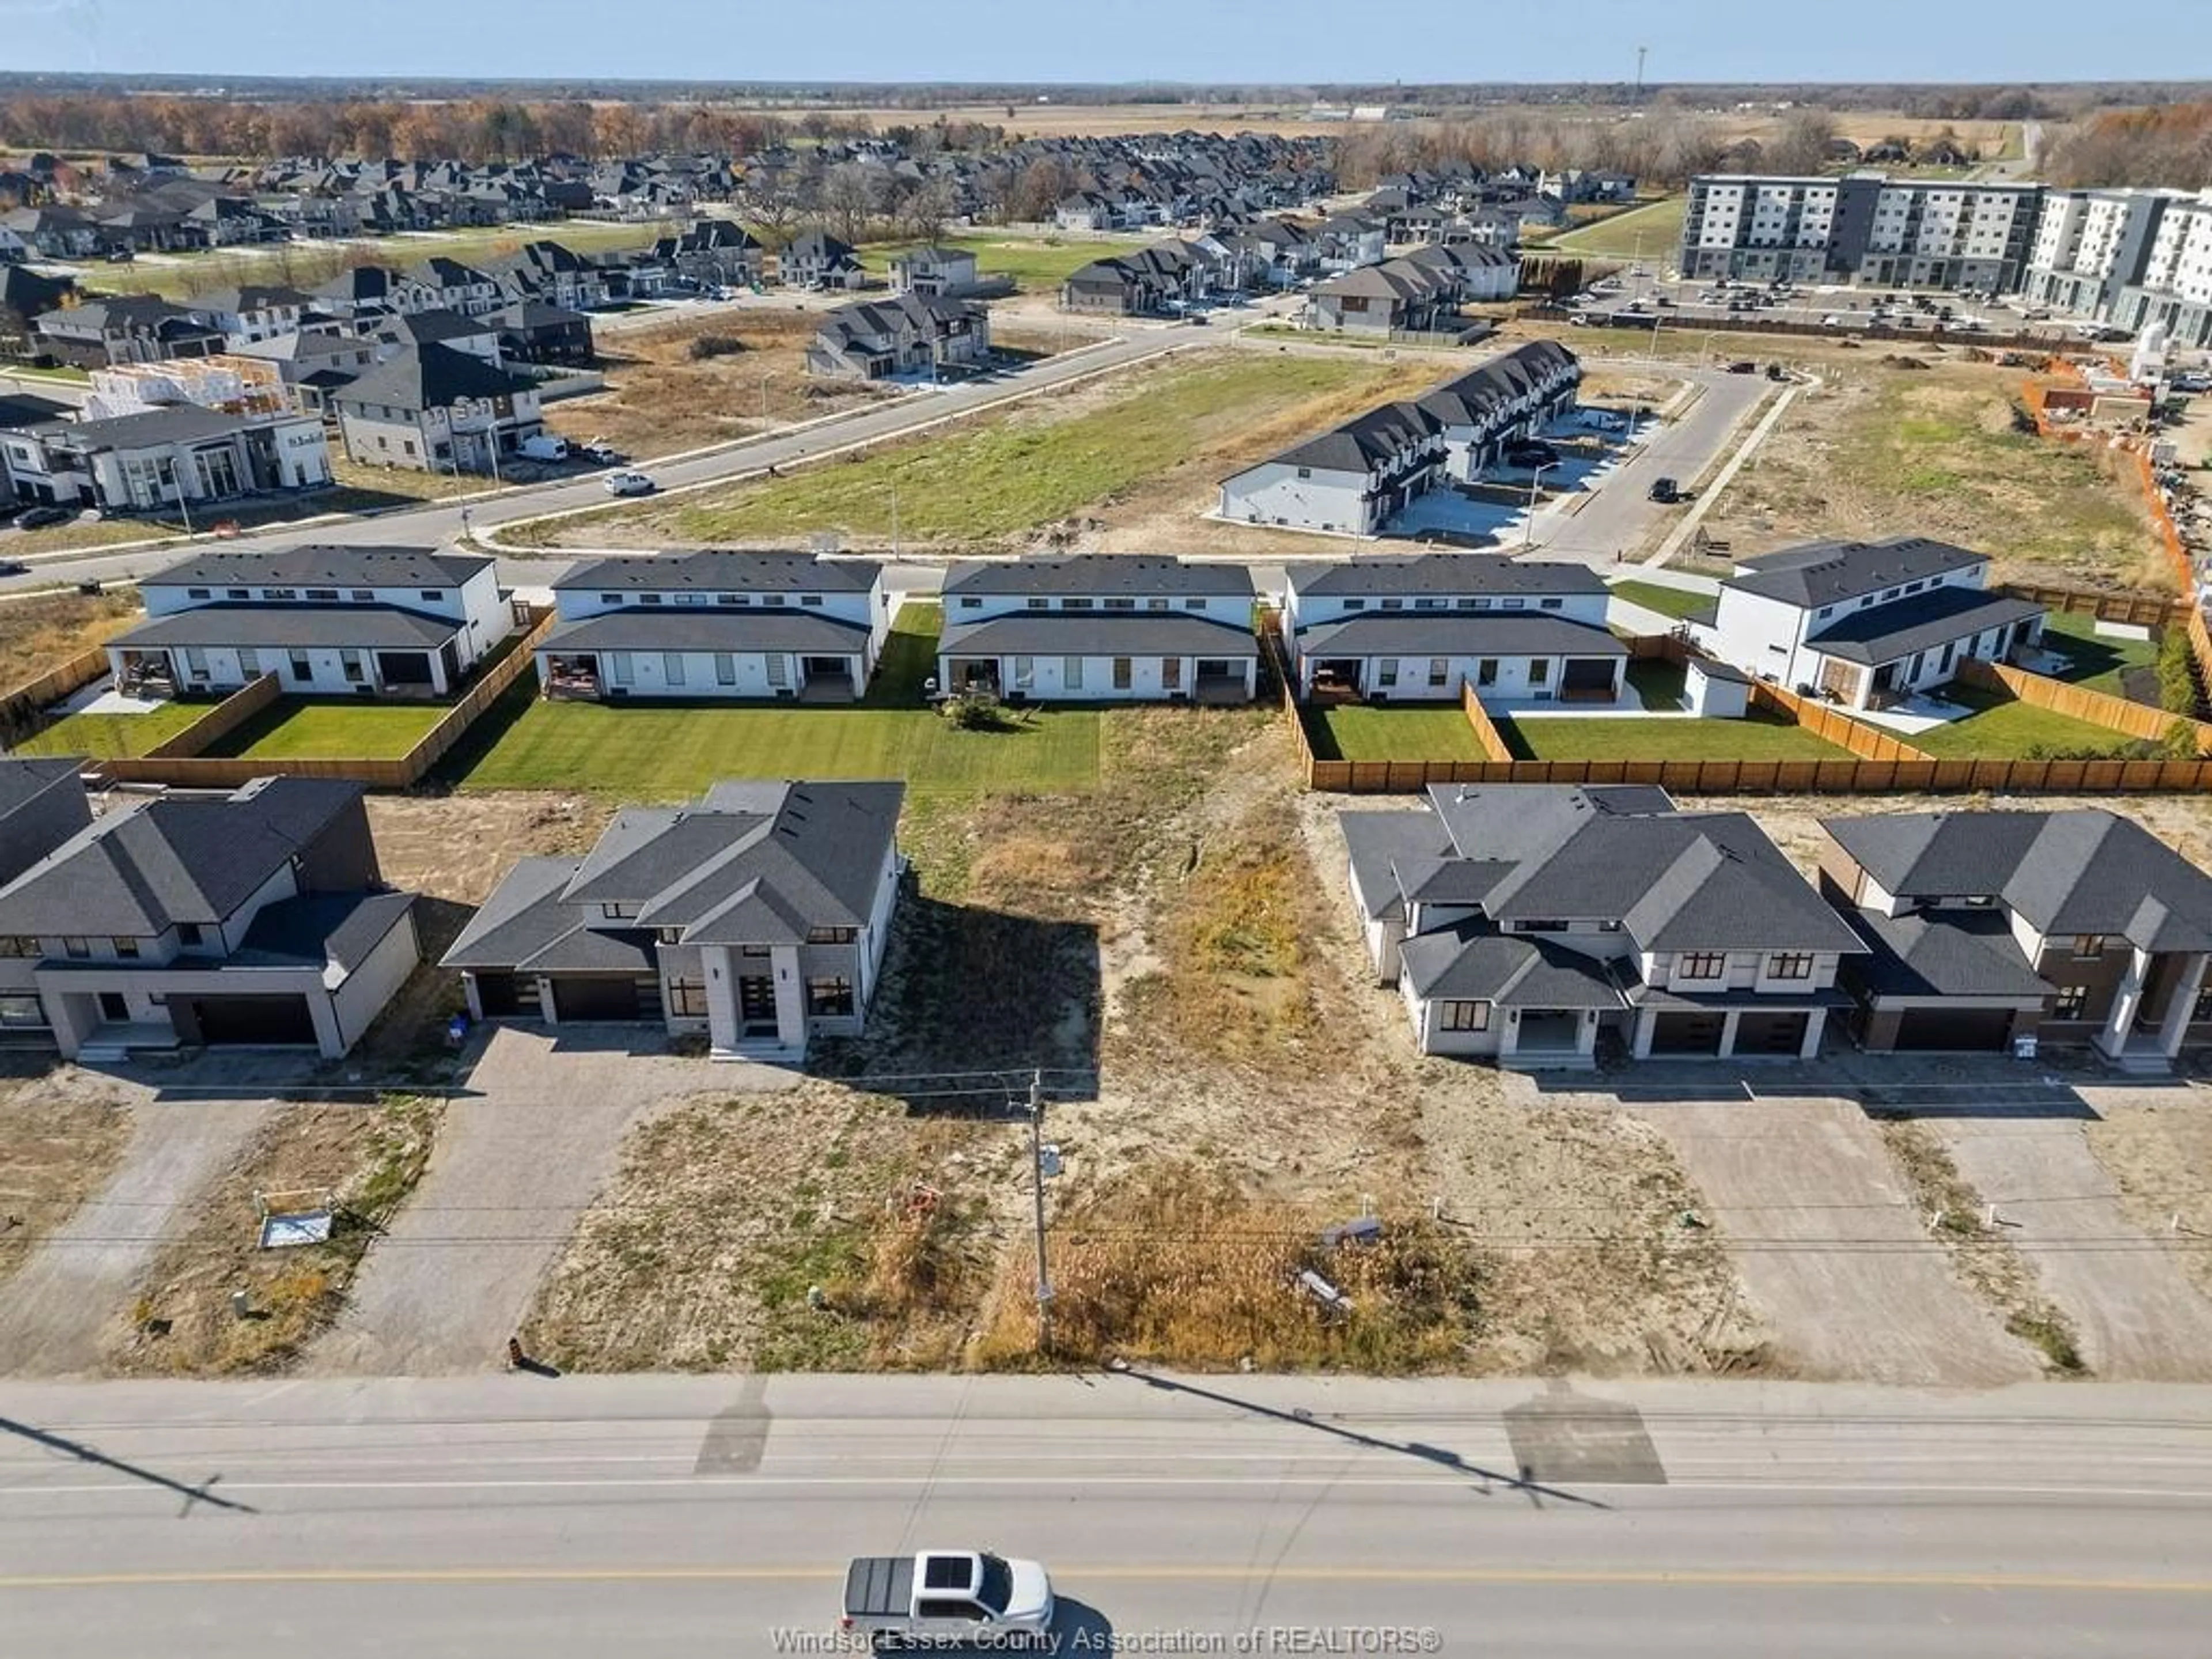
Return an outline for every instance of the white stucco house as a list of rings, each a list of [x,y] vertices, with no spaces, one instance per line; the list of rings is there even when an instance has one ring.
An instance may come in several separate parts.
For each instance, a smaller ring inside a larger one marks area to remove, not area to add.
[[[557,623],[534,653],[541,690],[548,697],[600,699],[776,699],[848,703],[865,693],[889,635],[892,614],[879,563],[769,552],[703,551],[691,554],[605,559],[574,568],[553,584]]]

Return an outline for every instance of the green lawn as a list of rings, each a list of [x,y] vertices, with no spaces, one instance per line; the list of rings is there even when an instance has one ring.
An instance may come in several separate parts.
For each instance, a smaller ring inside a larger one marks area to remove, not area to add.
[[[1852,757],[1778,716],[1754,714],[1741,720],[1605,718],[1542,718],[1517,722],[1501,715],[1495,723],[1517,757],[1540,760],[1847,760]]]
[[[1013,278],[1018,290],[1027,293],[1054,293],[1072,272],[1092,262],[1141,247],[1170,234],[1164,231],[1159,238],[1136,237],[1088,240],[1027,239],[984,234],[954,235],[939,238],[935,245],[975,253],[979,276],[1006,275]],[[889,279],[890,259],[921,244],[908,242],[864,246],[861,256],[876,276]]]
[[[534,702],[466,768],[460,782],[468,789],[587,787],[632,799],[674,799],[697,793],[715,780],[730,777],[902,778],[918,793],[1044,793],[1091,789],[1097,781],[1102,712],[1092,708],[1036,709],[994,731],[962,731],[921,702],[921,681],[933,672],[940,614],[935,606],[902,606],[872,688],[861,707]]]
[[[1430,706],[1346,704],[1310,710],[1307,732],[1317,760],[1481,761],[1486,758],[1457,699]]]
[[[1543,245],[1546,249],[1610,258],[1632,259],[1639,257],[1646,265],[1672,264],[1679,246],[1686,207],[1686,198],[1670,197],[1583,227],[1563,232]]]
[[[1406,369],[1389,362],[1237,353],[1226,358],[1177,364],[1128,380],[1111,401],[1073,416],[1036,408],[771,480],[745,483],[667,504],[649,502],[587,516],[592,534],[638,534],[641,522],[682,540],[728,545],[787,542],[807,532],[833,531],[865,544],[890,538],[896,497],[899,534],[906,542],[969,546],[1024,534],[1180,467],[1206,468],[1209,449],[1317,400],[1356,407],[1405,381]]]
[[[1947,701],[1969,705],[1978,712],[1924,732],[1899,734],[1905,741],[1938,759],[2026,758],[2031,750],[2112,752],[2133,741],[2119,732],[1992,693],[1954,684],[1942,691]]]
[[[284,698],[241,725],[208,750],[209,756],[290,759],[304,758],[396,759],[408,753],[449,710],[440,703],[384,703],[342,700]]]
[[[1716,596],[1629,579],[1611,584],[1608,591],[1627,601],[1676,618],[1686,618],[1710,614],[1716,605]]]
[[[96,758],[138,757],[210,712],[216,705],[212,701],[164,703],[144,714],[79,714],[65,716],[33,738],[17,745],[11,752],[18,756],[86,756]]]
[[[2065,654],[2069,665],[2053,677],[2118,696],[2128,696],[2124,678],[2130,671],[2149,670],[2154,673],[2160,647],[2156,639],[2137,640],[2097,634],[2094,617],[2084,614],[2052,611],[2045,617],[2045,642],[2048,649]]]

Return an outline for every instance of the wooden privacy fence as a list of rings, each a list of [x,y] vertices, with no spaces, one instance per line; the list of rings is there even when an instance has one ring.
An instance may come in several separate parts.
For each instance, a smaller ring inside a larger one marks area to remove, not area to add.
[[[2025,671],[2009,665],[1971,659],[1961,664],[1955,678],[1967,684],[2011,696],[2021,702],[2142,740],[2164,740],[2178,723],[2194,732],[2197,753],[2212,753],[2212,724]]]
[[[1462,678],[1462,709],[1486,757],[1492,762],[1510,762],[1516,757],[1493,723],[1471,683]]]
[[[1415,793],[1435,783],[1653,784],[1681,794],[1960,793],[2140,793],[2203,791],[2212,787],[2212,760],[1903,760],[1883,762],[1852,759],[1835,761],[1729,761],[1310,762],[1309,785],[1317,791],[1354,793]]]
[[[1891,732],[1856,720],[1832,706],[1759,680],[1750,685],[1750,704],[1754,708],[1763,707],[1784,715],[1814,735],[1863,760],[1876,762],[1927,761],[1933,757]]]
[[[45,724],[47,706],[100,678],[109,671],[106,648],[95,646],[79,653],[40,674],[0,692],[0,739],[15,744],[33,734]]]
[[[234,694],[213,705],[208,713],[161,743],[147,750],[143,758],[160,760],[198,757],[248,720],[273,705],[282,694],[278,678],[272,672],[263,674]]]
[[[2105,591],[2046,584],[2007,583],[1999,589],[2001,592],[2064,613],[2088,614],[2097,620],[2162,629],[2182,621],[2194,607],[2186,601],[2167,595],[2135,591]]]
[[[478,718],[524,675],[534,672],[534,651],[556,620],[550,611],[537,615],[530,631],[479,679],[404,757],[382,759],[352,757],[208,757],[199,755],[103,760],[94,769],[110,781],[162,784],[185,787],[234,788],[260,776],[281,775],[352,780],[379,788],[401,789],[414,787],[458,743]],[[192,734],[258,690],[260,681],[224,702],[179,737]],[[233,720],[226,731],[258,709],[247,709]],[[213,732],[204,741],[210,744],[222,732]]]

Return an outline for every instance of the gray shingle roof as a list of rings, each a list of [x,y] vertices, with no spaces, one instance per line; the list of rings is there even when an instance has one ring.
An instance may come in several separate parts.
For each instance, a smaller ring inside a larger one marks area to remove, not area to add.
[[[776,552],[709,550],[693,553],[602,558],[573,567],[553,583],[554,591],[627,592],[653,591],[865,592],[872,589],[883,568],[879,562]]]
[[[1856,978],[1875,996],[1909,998],[1945,997],[2042,999],[2051,991],[2024,957],[2002,912],[1950,910],[1892,917],[1859,909],[1848,917],[1869,947],[1869,956],[1854,969]]]
[[[1407,450],[1423,445],[1440,429],[1415,402],[1401,401],[1380,405],[1272,457],[1270,463],[1363,475]]]
[[[1401,958],[1415,994],[1431,1000],[1481,1000],[1516,1008],[1618,1009],[1625,1000],[1602,965],[1595,959],[1542,939],[1502,936],[1488,924],[1476,919],[1407,939],[1401,945]]]
[[[581,862],[574,859],[540,857],[520,860],[475,915],[441,963],[447,969],[482,968],[521,971],[653,973],[658,966],[651,933],[606,922],[595,928],[596,913],[562,902],[562,893]]]
[[[1975,589],[1947,586],[1850,614],[1806,641],[1809,648],[1850,661],[1877,665],[1989,630],[2042,616],[2048,608],[2041,604]]]
[[[106,642],[116,647],[221,647],[434,650],[459,632],[461,623],[382,605],[216,604],[153,618]]]
[[[1996,897],[2046,936],[2107,934],[2148,951],[2212,951],[2212,878],[2134,822],[2097,808],[2053,812],[1984,811],[1892,814],[1823,819],[1823,828],[1886,890],[1908,901],[1981,896]]]
[[[1249,568],[1240,564],[1190,561],[1150,556],[1097,554],[1054,558],[955,562],[947,568],[942,591],[947,600],[964,594],[1189,596],[1250,598],[1255,593]]]
[[[341,813],[355,807],[363,790],[358,783],[300,778],[266,779],[226,797],[174,795],[110,811],[0,890],[0,933],[20,935],[109,935],[149,937],[179,921],[215,925],[233,913]]]
[[[1072,655],[1165,655],[1225,658],[1256,657],[1257,640],[1246,626],[1178,611],[1091,611],[1018,612],[994,620],[947,625],[943,630],[938,650],[940,656]]]
[[[238,947],[224,960],[228,966],[332,966],[349,973],[406,917],[416,899],[410,892],[360,892],[303,895],[264,906],[257,915]]]
[[[143,580],[141,586],[331,586],[349,589],[385,587],[421,589],[458,587],[493,564],[489,557],[441,553],[428,548],[398,546],[343,546],[307,544],[270,552],[211,552],[188,558]]]
[[[93,420],[55,422],[33,429],[35,436],[81,450],[100,447],[130,449],[198,441],[231,435],[255,424],[246,416],[185,404]]]
[[[1425,811],[1340,811],[1337,821],[1346,842],[1350,863],[1370,921],[1394,913],[1401,905],[1400,870],[1425,860],[1431,863],[1451,854],[1449,840],[1433,813]]]
[[[777,652],[852,653],[864,651],[869,631],[866,625],[790,607],[687,607],[670,609],[627,608],[556,626],[537,647],[543,653],[574,651]]]
[[[1909,538],[1874,544],[1826,541],[1741,561],[1736,573],[1723,580],[1723,586],[1805,608],[1815,608],[1987,562],[1987,556],[1924,538]]]
[[[1285,569],[1288,584],[1302,596],[1559,594],[1604,594],[1607,586],[1598,573],[1587,565],[1565,562],[1516,559],[1500,555],[1469,552],[1442,552],[1401,556],[1360,557],[1339,562],[1293,563]]]
[[[1364,613],[1340,622],[1310,626],[1298,631],[1299,649],[1309,654],[1354,658],[1399,655],[1520,657],[1531,656],[1626,657],[1627,647],[1604,627],[1548,614],[1443,611]]]
[[[447,407],[461,399],[509,397],[536,390],[537,381],[508,373],[471,353],[434,343],[404,348],[386,362],[365,371],[342,397],[345,405],[388,406],[414,410]]]

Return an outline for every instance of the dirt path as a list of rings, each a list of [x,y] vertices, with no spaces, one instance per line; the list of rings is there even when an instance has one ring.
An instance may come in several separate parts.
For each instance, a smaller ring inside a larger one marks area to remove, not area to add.
[[[15,1375],[74,1375],[98,1370],[105,1336],[112,1321],[127,1316],[131,1289],[202,1183],[246,1145],[277,1107],[269,1099],[189,1099],[163,1102],[129,1090],[133,1128],[121,1162],[105,1187],[76,1211],[0,1289],[0,1371]]]
[[[2032,1349],[2011,1336],[1957,1281],[1943,1250],[1929,1237],[1875,1126],[1855,1104],[1839,1100],[1761,1096],[1757,1101],[1643,1103],[1636,1109],[1671,1142],[1722,1230],[1736,1267],[1781,1349],[1783,1364],[1810,1378],[1844,1378],[1906,1386],[1992,1386],[2043,1376]]]
[[[629,1050],[634,1032],[570,1028],[563,1032],[494,1030],[460,1096],[450,1102],[427,1176],[365,1259],[348,1312],[307,1356],[313,1372],[428,1375],[483,1370],[503,1363],[506,1340],[517,1330],[549,1266],[567,1245],[584,1209],[615,1170],[623,1137],[655,1107],[706,1086],[726,1092],[781,1085],[782,1074],[746,1066],[716,1066]]]
[[[2034,1267],[2048,1293],[2073,1322],[2083,1362],[2100,1379],[2152,1382],[2201,1382],[2212,1376],[2212,1303],[2193,1285],[2160,1242],[2146,1235],[2127,1215],[2118,1185],[2092,1151],[2087,1119],[1958,1118],[1926,1120],[1950,1149],[1959,1171],[1995,1208],[2014,1247]]]

